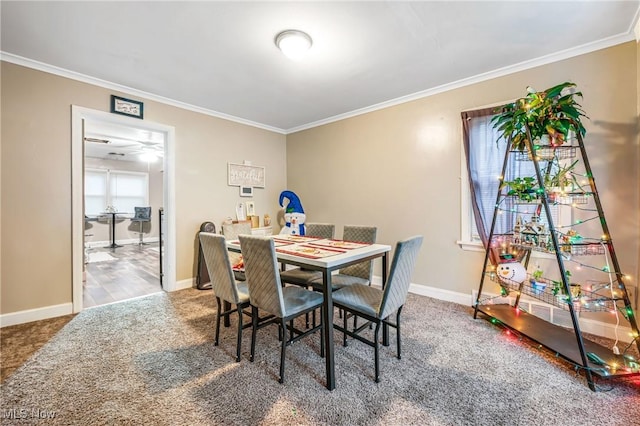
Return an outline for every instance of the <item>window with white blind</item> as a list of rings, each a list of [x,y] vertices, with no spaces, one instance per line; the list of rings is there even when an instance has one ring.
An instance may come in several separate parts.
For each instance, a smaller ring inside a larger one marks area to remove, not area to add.
[[[471,198],[470,184],[474,185],[474,189],[478,195],[476,199],[480,215],[484,224],[486,236],[490,232],[497,199],[499,180],[504,162],[507,142],[498,138],[498,133],[491,122],[494,114],[488,109],[463,113],[463,120],[467,121],[466,126],[468,138],[467,156],[462,159],[463,172],[462,187],[462,235],[459,244],[465,248],[480,246],[482,240],[479,234]],[[500,203],[494,230],[494,234],[508,233],[513,230],[515,215],[511,214],[499,214],[503,212],[517,212],[527,222],[536,211],[537,205],[526,205],[516,204],[514,199],[508,197]],[[535,169],[532,161],[521,161],[523,157],[519,155],[510,155],[505,172],[505,181],[511,180],[516,176],[535,176]],[[550,209],[554,223],[558,224],[561,209],[556,205],[551,205]],[[544,223],[549,223],[542,208],[540,220]]]
[[[126,171],[91,169],[85,169],[85,215],[97,215],[106,211],[107,206],[113,206],[116,211],[126,213],[133,213],[136,206],[148,206],[149,194],[148,173]]]

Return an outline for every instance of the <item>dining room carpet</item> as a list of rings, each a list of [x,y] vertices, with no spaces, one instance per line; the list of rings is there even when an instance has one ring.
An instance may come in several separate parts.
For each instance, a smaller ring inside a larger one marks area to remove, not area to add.
[[[395,331],[391,331],[392,344],[380,352],[381,383],[373,381],[373,348],[351,339],[347,347],[341,346],[341,335],[335,332],[336,390],[325,389],[325,363],[319,355],[319,336],[312,336],[287,347],[285,384],[278,384],[279,344],[275,325],[258,332],[255,362],[248,362],[251,331],[244,331],[242,362],[235,363],[235,317],[230,328],[222,328],[219,347],[213,347],[215,304],[212,292],[187,289],[94,308],[76,315],[54,337],[5,380],[1,389],[1,424],[132,425],[637,425],[640,402],[640,380],[598,381],[598,392],[591,392],[582,375],[575,372],[569,364],[482,319],[474,320],[468,307],[411,294],[403,311],[402,360],[395,358]]]

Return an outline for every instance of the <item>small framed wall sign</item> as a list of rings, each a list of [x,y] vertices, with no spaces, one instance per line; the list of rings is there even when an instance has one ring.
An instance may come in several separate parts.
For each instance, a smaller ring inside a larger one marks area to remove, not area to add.
[[[113,95],[111,95],[111,113],[114,113],[124,115],[141,119],[143,119],[143,102],[128,99]]]

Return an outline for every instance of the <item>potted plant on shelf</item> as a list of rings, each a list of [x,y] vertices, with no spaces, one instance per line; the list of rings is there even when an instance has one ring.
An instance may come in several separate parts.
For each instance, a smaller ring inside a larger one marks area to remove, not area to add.
[[[520,200],[529,203],[537,200],[542,191],[538,186],[536,177],[518,177],[513,180],[503,182],[500,189],[507,185],[509,189],[506,195],[516,197]]]
[[[502,139],[510,140],[513,148],[521,151],[525,150],[528,138],[527,133],[527,127],[533,141],[532,150],[544,138],[548,138],[548,144],[555,147],[561,145],[567,141],[571,129],[584,137],[586,131],[581,122],[581,117],[586,117],[580,105],[576,100],[577,97],[582,97],[582,93],[574,90],[576,85],[570,82],[566,82],[540,92],[528,87],[526,96],[499,108],[497,115],[492,119],[493,127],[497,129]]]
[[[544,292],[545,288],[546,288],[547,284],[546,282],[542,281],[543,273],[543,269],[542,271],[538,266],[531,275],[530,281],[533,293],[539,295]]]

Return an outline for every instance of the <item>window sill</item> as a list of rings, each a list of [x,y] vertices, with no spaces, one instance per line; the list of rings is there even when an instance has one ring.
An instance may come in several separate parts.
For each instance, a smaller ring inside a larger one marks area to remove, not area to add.
[[[481,242],[465,241],[460,241],[460,240],[455,242],[458,244],[460,248],[466,251],[471,251],[484,252],[485,250]]]

